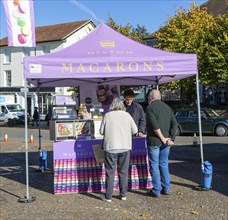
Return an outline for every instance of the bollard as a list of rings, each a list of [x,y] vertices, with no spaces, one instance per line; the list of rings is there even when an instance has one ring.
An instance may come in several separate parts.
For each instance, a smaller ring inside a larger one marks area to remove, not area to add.
[[[211,189],[212,175],[212,164],[208,161],[204,161],[204,164],[203,162],[204,169],[202,171],[202,180],[201,185],[202,183],[202,188],[207,189],[205,190],[209,190]]]
[[[41,150],[40,149],[39,162],[39,168],[41,172],[42,170],[42,172],[46,170],[47,168],[47,151]]]

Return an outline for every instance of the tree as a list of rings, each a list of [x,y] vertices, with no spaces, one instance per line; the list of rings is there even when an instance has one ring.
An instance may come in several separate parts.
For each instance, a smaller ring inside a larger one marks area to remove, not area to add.
[[[128,23],[124,26],[116,24],[112,17],[109,14],[109,18],[107,24],[108,26],[122,34],[140,43],[145,44],[145,41],[143,39],[149,34],[145,26],[141,26],[138,24],[136,28],[132,28],[134,27]]]
[[[154,47],[168,51],[184,53],[192,53],[197,54],[199,77],[201,84],[206,85],[212,85],[218,83],[228,83],[227,52],[227,39],[228,41],[227,30],[228,22],[227,14],[216,17],[212,14],[207,12],[205,8],[201,8],[193,2],[191,8],[186,11],[181,8],[177,9],[174,16],[168,16],[168,19],[164,26],[161,28],[153,35],[156,39]],[[195,84],[195,78],[191,78],[174,82],[173,82],[171,87],[176,87],[181,85],[185,92],[185,97],[191,99],[191,94],[195,94],[193,85]]]
[[[69,87],[67,90],[67,92],[73,92],[71,93],[77,97],[79,96],[79,87],[78,86],[76,87]]]

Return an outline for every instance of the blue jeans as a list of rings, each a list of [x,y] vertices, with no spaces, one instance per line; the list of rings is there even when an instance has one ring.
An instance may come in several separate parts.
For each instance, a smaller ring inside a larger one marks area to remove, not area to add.
[[[170,189],[170,177],[169,173],[168,160],[170,151],[170,147],[163,144],[156,146],[148,146],[148,155],[150,170],[150,175],[151,173],[153,187],[151,191],[156,195],[160,195],[161,190],[164,190],[169,191]]]

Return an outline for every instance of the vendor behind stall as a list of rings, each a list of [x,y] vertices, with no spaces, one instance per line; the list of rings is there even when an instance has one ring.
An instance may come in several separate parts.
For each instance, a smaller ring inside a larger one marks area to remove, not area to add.
[[[51,120],[52,110],[53,109],[49,108],[47,113],[45,117],[45,121],[47,121],[47,126],[49,126],[49,121]]]
[[[141,105],[134,101],[134,92],[132,89],[128,89],[124,91],[124,104],[127,112],[131,115],[135,122],[138,128],[138,131],[136,135],[137,136],[141,137],[145,135],[146,131],[146,117],[143,109]]]

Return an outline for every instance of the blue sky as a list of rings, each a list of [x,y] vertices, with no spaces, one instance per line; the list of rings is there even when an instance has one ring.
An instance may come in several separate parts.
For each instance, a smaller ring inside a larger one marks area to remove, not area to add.
[[[143,1],[130,0],[126,1],[122,0],[117,1],[115,0],[105,0],[101,1],[91,0],[89,1],[85,0],[81,1],[71,0],[55,0],[50,1],[46,0],[34,0],[35,26],[41,26],[89,19],[93,20],[96,25],[98,25],[100,21],[107,22],[109,13],[116,23],[124,26],[129,22],[133,27],[137,27],[137,23],[141,26],[145,26],[149,33],[151,33],[155,31],[166,22],[168,15],[174,15],[175,9],[181,7],[188,9],[191,5],[192,0],[151,0]],[[1,39],[7,35],[6,24],[3,8],[3,4],[1,2],[0,9],[0,37]],[[196,3],[201,5],[208,0],[195,0]]]

